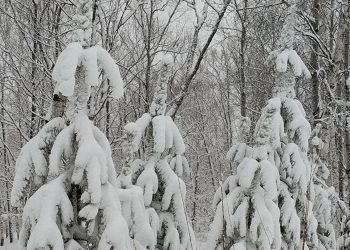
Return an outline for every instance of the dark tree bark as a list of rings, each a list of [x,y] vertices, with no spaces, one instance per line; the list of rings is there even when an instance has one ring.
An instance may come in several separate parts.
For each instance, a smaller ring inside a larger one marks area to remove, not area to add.
[[[350,92],[349,87],[346,83],[349,77],[349,30],[350,32],[349,26],[350,10],[349,3],[350,5],[350,0],[348,0],[348,5],[344,8],[346,8],[344,15],[344,17],[346,21],[343,39],[344,49],[343,53],[344,69],[343,85],[345,88],[345,97],[346,101],[350,101]],[[349,114],[350,110],[347,106],[345,114],[346,113],[347,114],[345,122],[345,129],[344,127],[345,133],[345,150],[344,155],[346,166],[347,179],[348,187],[348,195],[350,195],[350,156],[349,158],[350,150],[350,134],[348,122],[350,118]],[[350,204],[350,199],[349,201],[349,206]]]

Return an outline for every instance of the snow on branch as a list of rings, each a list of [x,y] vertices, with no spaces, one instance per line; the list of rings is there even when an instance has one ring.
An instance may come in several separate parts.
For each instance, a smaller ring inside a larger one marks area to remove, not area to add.
[[[72,225],[73,215],[73,207],[68,197],[66,184],[67,178],[65,174],[39,188],[27,202],[24,208],[22,217],[23,225],[20,234],[20,248],[31,250],[49,247],[53,249],[64,249],[64,244],[63,240],[71,237],[69,230]],[[57,216],[61,224],[59,225],[56,224]]]
[[[34,180],[37,185],[42,184],[46,178],[48,173],[48,166],[47,157],[50,151],[57,134],[65,127],[64,119],[60,118],[54,118],[43,127],[36,136],[31,139],[21,150],[20,154],[16,162],[16,172],[13,184],[11,195],[11,202],[12,206],[18,206],[20,201],[23,197],[26,189],[28,185],[29,181]]]
[[[100,241],[98,245],[98,249],[122,249],[129,250],[133,249],[131,245],[131,241],[128,232],[128,226],[121,212],[121,207],[116,189],[108,182],[102,186],[102,197],[100,207],[103,212],[103,222],[106,226],[101,236]]]
[[[74,93],[76,71],[79,66],[83,66],[85,69],[85,83],[89,86],[97,86],[99,81],[98,66],[98,64],[109,80],[110,85],[112,89],[112,98],[119,98],[123,96],[123,92],[124,84],[118,66],[108,52],[98,45],[85,49],[78,43],[70,43],[66,48],[59,56],[53,70],[52,77],[57,83],[55,91],[61,93],[65,96],[72,96]]]
[[[130,187],[125,189],[118,189],[119,196],[121,201],[122,213],[127,222],[130,229],[130,234],[136,243],[151,250],[156,243],[156,234],[153,232],[158,230],[159,225],[158,223],[154,229],[150,223],[150,215],[145,207],[143,200],[143,192],[141,188],[134,185]],[[155,219],[154,217],[151,219]],[[158,218],[155,220],[159,220]]]
[[[309,147],[308,141],[311,133],[311,127],[309,122],[305,119],[306,114],[304,109],[301,103],[297,100],[288,98],[283,101],[282,105],[282,109],[281,111],[283,116],[285,120],[285,129],[287,133],[289,139],[295,142],[300,148],[303,153],[307,152]]]
[[[53,80],[57,82],[55,92],[60,92],[65,96],[69,96],[73,95],[75,82],[75,75],[76,69],[81,62],[80,59],[83,50],[82,46],[78,43],[70,43],[61,53],[58,57],[55,66],[53,70],[52,75]]]
[[[123,92],[124,84],[118,67],[114,60],[106,50],[99,46],[95,46],[96,50],[97,59],[100,66],[106,75],[109,80],[112,88],[112,97],[117,99],[123,96]]]
[[[185,206],[186,188],[185,184],[171,169],[167,161],[164,159],[159,161],[156,165],[156,169],[159,176],[159,181],[161,184],[161,188],[164,192],[162,197],[161,204],[161,211],[166,212],[171,208],[174,217],[177,224],[177,231],[181,237],[180,236],[180,241],[181,245],[185,248],[188,243],[191,239],[189,228],[187,224],[187,219],[185,210]],[[174,233],[171,230],[165,230],[165,238],[170,237],[166,235]]]
[[[61,163],[61,159],[67,158],[72,156],[73,138],[76,137],[76,141],[78,145],[74,162],[74,168],[72,176],[72,182],[75,184],[80,184],[86,175],[88,198],[89,202],[96,204],[100,202],[101,198],[101,185],[106,183],[111,172],[109,171],[110,165],[110,156],[111,152],[106,147],[106,143],[98,132],[96,127],[94,127],[85,114],[80,113],[76,118],[73,124],[62,131],[59,135],[53,146],[50,158],[50,174],[55,175],[59,173]]]
[[[280,249],[281,245],[279,218],[280,214],[279,209],[276,203],[278,195],[279,184],[279,174],[277,169],[269,161],[265,160],[259,162],[253,159],[245,158],[238,167],[237,172],[237,176],[233,176],[223,184],[223,188],[219,187],[216,196],[216,211],[214,220],[211,226],[211,232],[209,236],[209,249],[223,249],[228,246],[223,242],[222,235],[226,237],[225,241],[229,242],[233,242],[232,249],[253,249],[261,247],[263,249]],[[218,194],[224,190],[225,194],[220,199]]]
[[[299,77],[311,78],[311,74],[302,60],[295,50],[291,49],[279,49],[277,50],[272,52],[269,56],[267,60],[271,65],[274,65],[277,72],[282,73],[286,72],[288,69],[288,65],[293,70],[294,76]]]

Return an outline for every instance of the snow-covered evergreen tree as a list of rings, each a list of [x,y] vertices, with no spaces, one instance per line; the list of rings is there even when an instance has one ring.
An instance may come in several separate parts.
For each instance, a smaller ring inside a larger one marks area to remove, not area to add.
[[[56,92],[68,97],[67,120],[59,117],[54,118],[45,125],[36,136],[29,141],[22,149],[16,163],[16,173],[11,196],[12,206],[20,205],[28,193],[35,192],[26,202],[23,211],[19,249],[55,249],[59,250],[68,249],[131,249],[131,242],[127,223],[123,217],[117,189],[117,178],[112,159],[110,145],[104,134],[87,118],[87,105],[91,88],[99,83],[98,64],[110,81],[113,96],[117,98],[123,95],[123,84],[118,67],[108,53],[98,45],[90,47],[92,6],[90,0],[78,0],[77,5],[77,11],[74,17],[77,27],[73,36],[73,40],[59,56],[53,72],[53,79],[57,82]]]
[[[311,132],[311,127],[305,117],[305,112],[300,102],[296,99],[294,87],[296,77],[310,77],[310,73],[303,62],[294,49],[296,39],[296,35],[294,27],[298,19],[296,13],[296,6],[294,3],[289,9],[278,45],[279,49],[271,53],[268,61],[274,69],[275,84],[272,93],[273,98],[268,101],[256,126],[254,135],[255,143],[251,147],[241,143],[241,149],[236,151],[237,145],[229,150],[229,157],[239,164],[237,174],[229,177],[217,191],[214,200],[216,212],[210,235],[209,244],[211,249],[318,249],[317,221],[313,212],[313,204],[315,195],[311,165],[307,156],[309,146],[308,142]]]
[[[167,84],[169,80],[172,58],[165,56],[161,62],[159,75],[149,113],[145,113],[137,121],[128,123],[124,128],[126,134],[124,140],[123,146],[126,152],[127,160],[121,174],[118,178],[120,185],[125,192],[136,185],[141,187],[148,221],[144,225],[152,228],[154,235],[154,245],[152,249],[196,249],[196,245],[194,234],[186,215],[185,204],[186,187],[184,182],[180,177],[185,174],[189,174],[189,165],[187,160],[184,155],[185,151],[185,144],[178,128],[170,116],[166,115]],[[146,148],[146,152],[141,159],[134,159],[133,153],[137,152],[140,148],[142,141]],[[153,238],[150,235],[148,241]]]
[[[283,131],[278,128],[284,124],[279,114],[281,104],[279,99],[275,98],[270,100],[264,109],[255,131],[255,143],[254,147],[250,147],[244,144],[237,144],[245,148],[244,151],[232,151],[232,158],[239,162],[237,170],[237,174],[230,176],[217,191],[214,198],[214,204],[216,211],[209,238],[209,249],[280,249],[281,243],[278,202],[278,192],[280,185],[278,169],[275,164],[274,153],[277,149],[280,135]],[[233,148],[238,147],[234,144]]]
[[[319,137],[322,125],[318,123],[313,130],[311,136],[310,146],[311,156],[311,164],[314,174],[315,200],[313,210],[318,223],[317,231],[319,240],[318,249],[336,249],[336,242],[335,231],[332,219],[334,216],[336,208],[332,202],[337,197],[335,191],[334,187],[329,187],[326,185],[326,181],[329,175],[329,171],[327,167],[323,162],[320,156],[324,144],[320,137]]]
[[[348,210],[347,213],[344,213],[341,226],[341,236],[338,238],[337,243],[337,249],[341,250],[345,250],[350,248],[350,215]]]

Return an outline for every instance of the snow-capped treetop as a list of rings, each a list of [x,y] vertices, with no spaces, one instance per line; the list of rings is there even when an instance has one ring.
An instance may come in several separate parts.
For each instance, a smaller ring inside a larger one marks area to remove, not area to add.
[[[72,38],[73,42],[67,45],[58,58],[52,73],[53,80],[56,82],[55,93],[59,92],[63,95],[69,97],[69,103],[67,109],[67,113],[70,120],[81,111],[85,112],[88,100],[90,96],[91,86],[97,86],[99,82],[99,67],[107,77],[112,90],[112,98],[119,98],[123,96],[123,90],[124,84],[118,67],[108,52],[101,47],[97,45],[90,47],[92,26],[91,22],[92,14],[92,5],[91,0],[78,0],[77,3],[76,13],[73,18],[76,23],[76,29]]]
[[[295,45],[298,40],[295,27],[296,28],[298,25],[297,5],[294,2],[290,7],[284,23],[280,37],[277,44],[277,50],[271,52],[267,60],[268,63],[274,68],[275,72],[275,85],[273,91],[273,97],[284,97],[295,98],[295,92],[294,88],[295,84],[295,77],[301,77],[310,78],[311,74],[302,60],[295,50]]]
[[[290,66],[295,77],[300,77],[304,76],[306,78],[310,78],[311,76],[310,72],[309,71],[304,63],[295,50],[291,49],[278,49],[270,54],[269,59],[270,60],[274,60],[275,66],[276,71],[282,73],[287,71],[288,70],[288,66]]]
[[[72,40],[79,43],[83,46],[88,46],[90,45],[92,30],[92,22],[91,24],[92,16],[92,4],[91,0],[77,0],[76,13],[73,17],[73,19],[76,25],[76,28],[73,33]]]
[[[166,110],[167,88],[168,76],[169,66],[170,68],[173,61],[172,57],[168,56],[164,56],[164,57],[161,62],[160,72],[158,80],[158,82],[156,85],[153,97],[153,100],[150,107],[150,113],[152,117],[159,115],[164,115]]]
[[[232,137],[232,141],[235,143],[239,143],[246,142],[246,141],[248,138],[251,126],[251,121],[249,117],[245,117],[241,115],[241,113],[239,109],[234,109],[233,114],[234,119],[233,120],[231,125]]]
[[[68,45],[64,51],[59,56],[53,70],[52,77],[57,83],[55,92],[60,92],[65,96],[73,96],[76,80],[75,76],[78,67],[83,66],[85,70],[84,74],[85,80],[85,84],[90,87],[98,85],[98,76],[99,78],[98,64],[105,74],[106,74],[112,88],[112,97],[119,98],[123,95],[123,90],[124,84],[120,74],[119,68],[115,63],[113,59],[108,52],[98,45],[85,49],[83,49],[82,45],[76,42]]]
[[[283,50],[286,49],[293,49],[295,45],[295,43],[297,39],[296,29],[294,29],[298,26],[299,20],[299,19],[297,15],[297,6],[294,0],[290,1],[289,2],[290,6],[283,25],[282,30],[280,34],[280,37],[277,43],[277,47]]]

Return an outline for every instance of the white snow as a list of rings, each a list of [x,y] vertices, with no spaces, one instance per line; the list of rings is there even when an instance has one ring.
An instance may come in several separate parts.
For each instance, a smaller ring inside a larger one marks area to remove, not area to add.
[[[259,164],[256,160],[248,158],[245,158],[239,166],[238,165],[237,173],[239,180],[239,185],[245,188],[249,188],[255,176],[255,172],[258,170]]]
[[[146,206],[150,205],[154,194],[157,192],[158,188],[158,177],[156,173],[155,172],[155,163],[154,161],[150,161],[145,165],[144,170],[140,175],[137,180],[137,185],[141,187],[143,190],[144,198],[144,202]]]
[[[181,134],[178,128],[174,122],[172,122],[173,140],[176,154],[181,155],[185,152],[185,145]]]
[[[82,58],[82,63],[85,68],[86,72],[85,73],[85,83],[89,85],[90,86],[97,86],[98,84],[98,78],[99,76],[97,62],[97,55],[95,46],[90,48],[86,49],[83,51]]]
[[[145,207],[143,200],[143,191],[140,187],[132,185],[128,188],[124,189],[119,189],[118,192],[120,198],[123,216],[126,220],[128,224],[129,228],[129,232],[130,236],[142,246],[149,249],[153,249],[156,243],[156,236],[150,224],[149,215]]]
[[[64,183],[66,176],[62,175],[38,189],[38,191],[33,194],[24,207],[22,220],[23,222],[22,228],[20,234],[20,239],[19,244],[22,249],[31,249],[44,248],[50,245],[54,249],[63,249],[63,245],[64,245],[62,237],[68,237],[68,228],[73,218],[73,208],[69,199],[66,193],[67,191]],[[59,216],[62,223],[61,227],[63,235],[62,236],[60,230],[56,224],[56,217]],[[60,213],[58,215],[58,208],[60,209]]]
[[[128,234],[128,225],[122,215],[121,210],[120,203],[114,188],[110,183],[105,183],[107,184],[102,185],[102,194],[101,207],[103,211],[103,220],[106,226],[101,236],[100,243],[99,241],[98,249],[110,249],[111,247],[115,249],[122,249],[129,250],[133,249],[131,245],[131,240]]]
[[[64,119],[60,118],[54,118],[43,127],[35,137],[34,137],[23,146],[16,162],[16,167],[15,165],[16,172],[11,193],[11,202],[12,206],[18,206],[20,201],[23,197],[25,189],[31,180],[36,176],[40,178],[46,178],[48,171],[48,164],[45,157],[45,149],[51,145],[55,139],[56,135],[60,131],[65,128],[65,123]]]
[[[157,115],[159,116],[155,116],[152,120],[153,130],[154,144],[153,148],[155,152],[161,153],[164,151],[165,147],[166,126],[166,121],[164,116],[162,115]]]
[[[284,49],[279,49],[275,51],[274,51],[269,55],[268,62],[270,62],[274,64],[277,71],[277,72],[284,73],[282,72],[287,72],[288,68],[288,66],[290,66],[293,72],[294,76],[299,77],[305,76],[303,77],[308,78],[312,77],[310,72],[300,57],[295,50],[286,48]]]
[[[107,51],[98,45],[85,49],[83,49],[80,43],[75,42],[69,44],[63,52],[59,56],[58,58],[52,74],[53,79],[57,82],[55,93],[59,92],[66,96],[72,96],[74,92],[75,80],[75,75],[77,67],[81,64],[85,67],[85,83],[89,86],[97,86],[99,82],[98,79],[98,64],[107,76],[107,77],[112,88],[112,97],[117,99],[123,96],[124,90],[124,83],[120,74],[119,68]]]
[[[83,49],[80,43],[69,43],[66,48],[61,52],[58,58],[52,73],[53,81],[54,79],[57,83],[55,92],[57,93],[57,91],[61,93],[65,96],[72,96],[74,91],[75,81],[75,74],[77,66],[79,65],[81,60],[81,56]]]
[[[101,47],[97,45],[95,47],[96,51],[97,59],[100,66],[106,75],[110,82],[112,89],[112,96],[117,99],[118,98],[122,97],[124,92],[124,83],[121,76],[119,69],[119,68],[113,59],[107,51]]]

